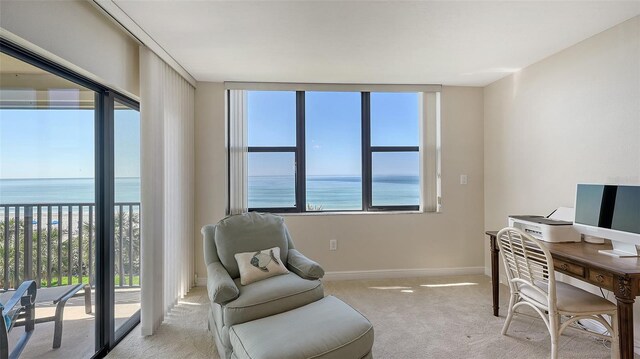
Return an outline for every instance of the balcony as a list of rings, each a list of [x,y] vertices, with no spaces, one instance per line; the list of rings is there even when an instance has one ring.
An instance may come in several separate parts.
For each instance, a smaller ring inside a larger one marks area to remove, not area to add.
[[[35,280],[39,288],[46,288],[72,284],[86,284],[92,288],[91,302],[92,314],[85,314],[85,301],[83,297],[72,298],[65,304],[62,343],[60,349],[52,349],[54,322],[49,322],[37,324],[33,335],[21,357],[45,357],[50,358],[89,357],[94,353],[95,309],[95,259],[96,247],[95,224],[95,203],[38,203],[34,204],[0,204],[0,292],[14,289],[25,280]],[[114,212],[114,252],[115,324],[116,328],[134,314],[140,307],[140,203],[134,202],[115,203]],[[52,316],[57,308],[53,303],[39,303],[36,308],[36,318]],[[23,328],[16,328],[10,334],[10,346],[18,337]]]

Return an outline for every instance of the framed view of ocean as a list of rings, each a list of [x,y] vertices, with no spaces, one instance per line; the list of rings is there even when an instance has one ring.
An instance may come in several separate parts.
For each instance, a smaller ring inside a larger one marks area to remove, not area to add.
[[[420,210],[421,201],[420,125],[421,94],[416,92],[293,91],[247,91],[248,135],[248,205],[250,210],[291,212]]]

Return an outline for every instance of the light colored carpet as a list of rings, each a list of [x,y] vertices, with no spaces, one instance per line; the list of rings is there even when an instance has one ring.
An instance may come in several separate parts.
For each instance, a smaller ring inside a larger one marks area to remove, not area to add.
[[[485,276],[459,276],[454,277],[431,277],[400,279],[341,281],[325,282],[325,291],[347,302],[366,316],[374,324],[375,338],[373,353],[375,358],[403,359],[420,358],[547,358],[550,353],[549,335],[541,319],[523,316],[515,317],[507,337],[500,334],[504,319],[508,289],[501,285],[501,318],[492,316],[490,279]],[[160,327],[157,335],[150,337],[140,337],[139,327],[130,333],[106,358],[218,358],[214,344],[206,328],[208,300],[205,288],[195,288],[175,308]],[[560,339],[560,358],[609,358],[610,352],[601,342],[584,333],[569,331]]]

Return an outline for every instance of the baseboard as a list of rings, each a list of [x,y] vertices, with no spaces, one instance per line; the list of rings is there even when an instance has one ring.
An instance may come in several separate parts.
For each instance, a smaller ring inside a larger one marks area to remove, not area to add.
[[[355,271],[334,271],[326,272],[323,280],[329,281],[342,280],[375,279],[406,278],[414,277],[437,276],[462,275],[475,275],[484,274],[484,267],[461,267],[459,268],[435,268],[413,269],[399,269],[377,270]],[[197,277],[195,281],[196,286],[203,287],[207,284],[207,277]]]
[[[377,279],[404,278],[416,277],[435,276],[464,275],[475,275],[484,274],[484,267],[462,267],[460,268],[435,268],[413,269],[399,269],[377,270],[355,271],[336,271],[326,272],[323,279],[328,281],[339,280]]]
[[[507,277],[506,276],[503,272],[504,272],[504,268],[500,267],[499,270],[499,283],[506,285],[508,285]],[[484,267],[484,274],[489,277],[492,277],[491,269],[490,265],[489,267]]]

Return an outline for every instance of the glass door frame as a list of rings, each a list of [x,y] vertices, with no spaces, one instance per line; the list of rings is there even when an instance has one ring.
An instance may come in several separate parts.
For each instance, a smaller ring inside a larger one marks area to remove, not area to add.
[[[114,227],[115,223],[114,212],[115,194],[114,159],[114,100],[126,104],[139,111],[139,102],[88,77],[79,74],[57,63],[0,36],[0,52],[6,54],[84,87],[95,92],[95,174],[95,199],[96,203],[95,226],[96,235],[95,276],[95,349],[93,358],[102,358],[129,332],[140,322],[140,309],[115,332],[114,301],[115,274],[114,269]]]
[[[117,102],[139,112],[140,108],[139,103],[123,95],[111,92],[108,103],[110,108],[106,110],[110,115],[108,132],[110,135],[108,152],[112,155],[109,161],[110,165],[108,177],[113,180],[111,183],[112,198],[111,205],[112,223],[110,224],[111,232],[109,238],[111,238],[109,251],[110,255],[107,259],[110,266],[109,271],[112,275],[109,279],[111,297],[109,302],[107,302],[112,311],[107,318],[111,318],[109,330],[115,335],[110,342],[114,343],[110,349],[130,332],[140,321],[140,314],[141,310],[139,309],[130,317],[116,329],[115,326],[115,228],[115,216],[114,212],[115,204],[115,125],[115,103]]]

